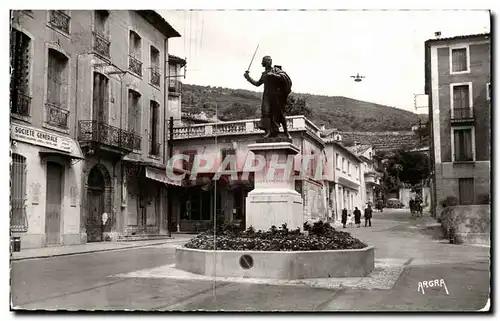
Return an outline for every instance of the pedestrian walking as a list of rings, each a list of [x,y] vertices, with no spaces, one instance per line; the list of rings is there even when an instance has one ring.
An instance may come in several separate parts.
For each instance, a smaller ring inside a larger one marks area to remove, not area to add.
[[[347,223],[348,227],[352,227],[354,226],[353,221],[353,217],[350,212],[348,215],[348,218]]]
[[[346,228],[347,218],[348,217],[347,210],[345,207],[342,211],[341,221],[343,225],[343,228]]]
[[[358,228],[360,227],[361,221],[361,211],[356,207],[355,206],[354,215],[355,223]]]
[[[365,220],[365,226],[366,228],[369,223],[369,227],[371,227],[371,223],[372,213],[373,212],[371,207],[369,204],[367,208],[366,207],[364,212]]]

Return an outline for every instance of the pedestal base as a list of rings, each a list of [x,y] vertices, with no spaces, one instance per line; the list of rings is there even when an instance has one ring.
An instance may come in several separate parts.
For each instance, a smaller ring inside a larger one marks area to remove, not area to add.
[[[304,218],[303,211],[303,203],[301,195],[294,190],[288,189],[255,189],[248,193],[246,200],[246,228],[251,226],[256,230],[260,230],[267,231],[274,224],[278,229],[284,222],[290,230],[298,228],[303,229]]]

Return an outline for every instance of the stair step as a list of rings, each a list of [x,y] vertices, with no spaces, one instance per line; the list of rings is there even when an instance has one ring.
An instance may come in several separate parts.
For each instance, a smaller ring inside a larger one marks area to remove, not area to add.
[[[148,240],[156,240],[169,239],[173,238],[166,235],[144,235],[140,234],[142,235],[119,235],[117,241],[120,242],[135,241]]]

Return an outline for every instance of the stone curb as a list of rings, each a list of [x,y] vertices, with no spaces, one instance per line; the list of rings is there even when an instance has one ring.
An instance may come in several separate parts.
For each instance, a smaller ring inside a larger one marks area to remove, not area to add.
[[[376,261],[374,271],[365,277],[327,278],[321,278],[290,280],[271,279],[261,278],[229,277],[211,277],[192,273],[181,270],[175,268],[175,264],[170,264],[154,268],[107,276],[109,277],[132,278],[148,278],[153,279],[157,278],[174,279],[186,281],[206,281],[228,283],[241,283],[265,285],[307,287],[329,289],[349,288],[353,289],[382,290],[388,290],[393,287],[406,267],[402,261],[398,262],[386,262]]]
[[[10,261],[17,261],[30,260],[47,258],[65,256],[94,253],[99,252],[107,252],[123,250],[127,249],[147,247],[166,244],[171,243],[178,243],[169,239],[165,241],[156,243],[132,245],[114,248],[95,249],[76,252],[60,253],[56,253],[52,254],[35,256],[23,257],[17,257],[17,258],[10,256]],[[181,242],[184,240],[180,240],[177,242]]]

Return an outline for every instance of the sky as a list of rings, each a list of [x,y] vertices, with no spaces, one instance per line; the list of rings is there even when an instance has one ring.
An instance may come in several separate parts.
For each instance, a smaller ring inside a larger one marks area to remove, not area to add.
[[[434,37],[434,32],[440,31],[443,37],[490,32],[489,12],[484,10],[424,10],[398,11],[394,10],[298,11],[214,11],[187,11],[157,10],[183,37],[169,39],[169,53],[187,58],[187,74],[184,83],[263,91],[248,83],[243,77],[258,44],[259,48],[249,72],[254,79],[259,77],[263,69],[260,63],[263,55],[271,55],[274,64],[281,65],[292,79],[294,92],[347,97],[395,107],[419,113],[426,113],[426,108],[414,109],[414,95],[417,94],[417,107],[427,106],[424,90],[424,42]],[[366,77],[360,82],[354,82],[350,76],[358,74]]]

